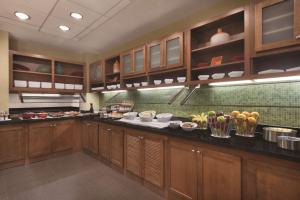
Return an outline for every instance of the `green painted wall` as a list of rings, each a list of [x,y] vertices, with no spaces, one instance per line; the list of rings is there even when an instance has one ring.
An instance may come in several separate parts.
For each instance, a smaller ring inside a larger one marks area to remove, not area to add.
[[[125,100],[131,100],[135,102],[134,110],[138,111],[151,110],[155,110],[160,113],[165,112],[170,112],[177,116],[188,117],[193,113],[204,112],[211,110],[229,112],[234,110],[247,111],[257,111],[261,114],[260,123],[272,125],[295,127],[300,127],[300,82],[293,83],[285,83],[269,84],[251,85],[220,87],[202,87],[196,91],[186,103],[185,105],[181,106],[180,103],[183,98],[188,94],[188,89],[184,90],[174,103],[168,105],[169,100],[181,89],[158,90],[146,91],[132,91],[124,93],[119,93],[116,97],[112,97],[117,94],[109,93],[100,95],[100,105],[104,105],[107,103],[121,102]]]

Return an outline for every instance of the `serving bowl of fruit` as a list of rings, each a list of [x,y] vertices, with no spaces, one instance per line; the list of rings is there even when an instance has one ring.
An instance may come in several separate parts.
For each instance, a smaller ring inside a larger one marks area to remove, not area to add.
[[[232,118],[230,115],[227,115],[222,112],[209,111],[208,114],[208,123],[210,127],[212,133],[211,136],[219,138],[229,138],[231,137],[230,134]]]
[[[193,122],[197,124],[199,129],[206,130],[208,125],[208,116],[204,113],[200,113],[202,114],[195,115],[191,115],[192,119],[192,123]]]
[[[241,113],[238,111],[232,111],[231,114],[236,131],[236,135],[244,137],[253,137],[255,136],[255,132],[257,125],[257,124],[259,117],[259,113],[257,112],[249,112],[245,111]]]

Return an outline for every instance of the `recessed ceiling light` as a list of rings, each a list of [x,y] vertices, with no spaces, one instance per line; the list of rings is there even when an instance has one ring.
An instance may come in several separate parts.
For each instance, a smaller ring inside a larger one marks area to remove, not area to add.
[[[63,31],[69,31],[71,29],[69,27],[64,25],[60,25],[58,28]]]
[[[79,13],[73,12],[69,14],[71,15],[70,16],[74,18],[75,19],[79,20],[83,18],[83,16]]]
[[[21,12],[16,12],[14,13],[16,17],[17,17],[21,20],[27,20],[31,17],[25,13]]]

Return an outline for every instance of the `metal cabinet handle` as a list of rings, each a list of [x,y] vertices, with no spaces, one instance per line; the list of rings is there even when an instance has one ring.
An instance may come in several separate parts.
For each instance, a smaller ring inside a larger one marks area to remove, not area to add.
[[[195,151],[193,148],[192,150],[193,154]]]
[[[300,35],[298,35],[297,34],[296,39],[300,39]]]
[[[197,151],[198,155],[200,152],[198,149]]]
[[[107,131],[111,131],[111,129],[107,129]]]
[[[50,123],[49,127],[53,127],[52,123],[51,125]]]
[[[145,138],[142,136],[139,138],[142,140]]]
[[[56,127],[56,124],[53,124],[53,127]]]

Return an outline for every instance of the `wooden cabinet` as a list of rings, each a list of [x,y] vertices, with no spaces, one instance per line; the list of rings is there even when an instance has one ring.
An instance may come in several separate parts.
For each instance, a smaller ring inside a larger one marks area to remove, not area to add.
[[[251,161],[247,161],[245,168],[245,189],[243,199],[250,200],[280,200],[284,199],[293,200],[298,200],[300,196],[300,170],[299,166],[295,168],[277,165],[273,165],[266,162]]]
[[[91,92],[93,88],[104,87],[105,83],[105,77],[104,62],[101,60],[90,64],[89,67],[89,89]]]
[[[84,125],[83,130],[82,136],[83,140],[83,148],[88,151],[94,154],[98,154],[98,147],[99,149],[98,140],[99,142],[98,136],[99,138],[98,123],[96,122],[91,122],[87,121],[83,123],[83,127]]]
[[[200,166],[202,169],[202,186],[198,194],[202,196],[202,199],[216,199],[237,200],[241,199],[241,158],[237,156],[232,155],[219,152],[204,150],[202,154],[202,166]]]
[[[262,0],[257,3],[255,9],[255,45],[256,51],[262,51],[267,50],[300,44],[300,20],[299,22],[300,14],[300,0]]]
[[[199,147],[189,144],[180,143],[171,141],[169,145],[169,171],[170,175],[169,184],[169,199],[187,199],[191,200],[198,199],[229,199],[227,200],[241,199],[241,161],[240,157],[213,151],[204,150]]]
[[[162,188],[164,187],[164,142],[165,138],[163,137],[152,135],[148,133],[131,129],[127,129],[126,138],[126,146],[125,144],[126,152],[126,170],[131,173],[144,179],[144,181],[148,182],[157,187]]]
[[[53,126],[54,130],[53,135],[53,152],[58,152],[67,150],[71,150],[73,147],[73,136],[74,126],[73,121],[64,121],[60,122],[56,122]]]
[[[176,200],[176,199],[189,200],[193,200],[197,199],[197,184],[198,180],[197,179],[198,175],[197,166],[197,156],[198,156],[195,152],[195,147],[191,145],[187,144],[174,142],[170,142],[168,147],[169,155],[169,159],[168,157],[169,163],[169,199]]]
[[[147,59],[149,71],[153,71],[162,69],[175,67],[179,67],[183,66],[183,55],[184,47],[183,38],[183,34],[181,31],[180,33],[176,33],[160,40],[149,43],[147,46],[148,59]]]
[[[109,161],[114,165],[120,168],[123,168],[124,158],[124,129],[121,127],[111,125],[107,124],[101,124],[100,126],[99,141],[99,147],[100,155],[105,159]]]
[[[1,126],[0,129],[0,164],[25,159],[25,136],[26,130],[25,132],[25,127],[21,125],[11,126],[12,125],[9,125],[5,126]]]
[[[121,57],[121,66],[124,77],[125,76],[143,73],[147,72],[146,71],[146,53],[145,55],[146,50],[145,46],[141,46],[143,47],[136,48],[122,54]]]
[[[30,125],[29,128],[29,157],[32,158],[43,156],[51,154],[52,150],[52,144],[53,128],[51,123],[46,122],[44,123],[35,123]]]

